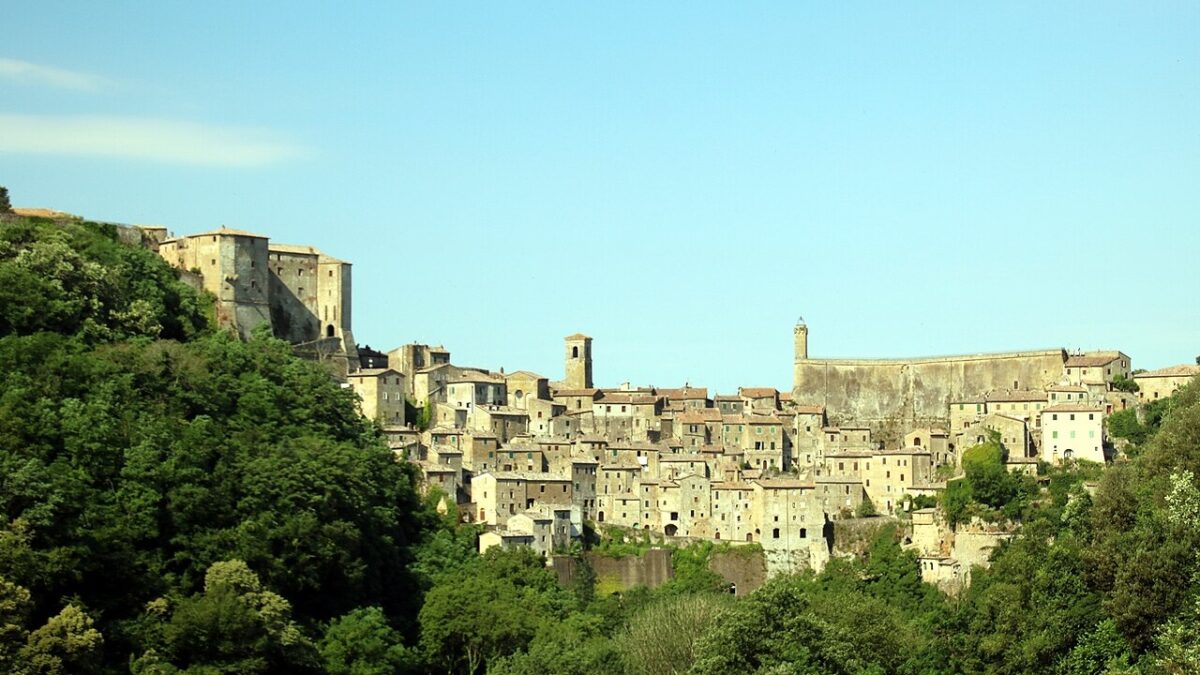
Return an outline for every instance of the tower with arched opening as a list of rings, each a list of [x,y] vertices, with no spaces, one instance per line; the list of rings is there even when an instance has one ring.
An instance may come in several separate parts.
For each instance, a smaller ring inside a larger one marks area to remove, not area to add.
[[[588,389],[593,387],[592,370],[592,338],[579,333],[565,337],[565,374],[564,385],[570,389]]]

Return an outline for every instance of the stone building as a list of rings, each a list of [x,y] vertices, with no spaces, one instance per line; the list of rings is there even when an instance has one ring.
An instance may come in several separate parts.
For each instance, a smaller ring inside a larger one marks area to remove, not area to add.
[[[388,366],[404,374],[407,379],[409,389],[407,394],[420,402],[428,400],[430,389],[435,388],[427,385],[423,396],[418,395],[415,389],[417,382],[415,377],[417,373],[426,369],[450,365],[450,352],[440,345],[432,347],[424,344],[413,343],[404,345],[388,352]],[[430,379],[426,378],[427,384]]]
[[[1140,389],[1137,394],[1140,402],[1147,403],[1169,397],[1200,375],[1200,365],[1189,365],[1185,364],[1136,374],[1132,377]]]
[[[347,383],[359,397],[361,414],[365,417],[376,420],[386,426],[405,426],[405,387],[403,374],[389,368],[362,370],[348,374]]]
[[[329,256],[312,247],[270,243],[267,237],[224,227],[217,230],[191,235],[163,239],[158,245],[158,254],[177,268],[199,274],[203,288],[215,296],[218,325],[232,328],[245,338],[259,325],[269,324],[275,336],[295,344],[310,344],[325,340],[332,341],[328,349],[315,349],[314,353],[330,355],[336,359],[343,373],[357,368],[357,356],[351,328],[352,290],[351,264]]]
[[[1082,403],[1063,403],[1045,408],[1042,412],[1042,438],[1041,459],[1052,464],[1059,464],[1071,460],[1085,460],[1100,463],[1105,462],[1104,407]]]
[[[522,370],[503,375],[511,406],[521,409],[529,409],[532,401],[549,401],[551,398],[548,378],[529,371]]]
[[[246,339],[258,325],[271,324],[270,275],[268,264],[268,237],[223,227],[218,230],[188,236],[169,238],[160,242],[158,252],[172,266],[200,274],[204,289],[216,298],[216,314],[219,325],[232,328]]]

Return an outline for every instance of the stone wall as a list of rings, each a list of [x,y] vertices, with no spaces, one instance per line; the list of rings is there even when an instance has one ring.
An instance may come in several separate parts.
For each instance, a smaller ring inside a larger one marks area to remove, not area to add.
[[[583,554],[596,574],[597,589],[601,592],[609,592],[643,586],[655,589],[674,577],[671,551],[667,549],[649,549],[642,554],[617,557],[591,552]],[[714,552],[709,562],[709,569],[716,573],[732,585],[737,595],[746,595],[761,587],[769,576],[768,563],[761,549],[757,547],[738,548]],[[553,556],[552,566],[561,585],[567,585],[574,577],[579,563],[571,556]]]
[[[839,558],[862,557],[868,554],[872,542],[883,528],[890,525],[895,525],[900,528],[899,535],[903,537],[906,533],[904,524],[896,518],[888,516],[878,516],[865,518],[846,518],[833,521],[832,543],[832,556]]]
[[[794,369],[794,399],[797,403],[825,405],[832,424],[850,421],[866,423],[875,428],[898,422],[904,426],[946,422],[950,402],[958,400],[981,400],[984,393],[997,389],[1037,389],[1058,381],[1062,375],[1066,354],[1060,349],[1039,351],[897,360],[796,359]]]
[[[598,588],[612,588],[627,589],[639,586],[657,588],[673,577],[673,569],[670,549],[650,549],[639,555],[632,555],[616,557],[595,553],[585,553],[584,556],[595,572]],[[553,556],[552,563],[560,584],[565,585],[569,583],[576,573],[577,561],[569,556]]]
[[[766,561],[760,549],[756,548],[736,548],[732,550],[714,553],[709,563],[709,569],[718,574],[733,586],[734,593],[738,596],[748,595],[763,585],[766,581],[768,574]]]

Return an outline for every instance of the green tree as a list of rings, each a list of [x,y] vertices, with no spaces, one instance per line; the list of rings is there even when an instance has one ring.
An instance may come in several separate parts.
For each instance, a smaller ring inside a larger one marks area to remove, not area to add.
[[[530,549],[522,548],[507,551],[495,548],[455,576],[444,578],[428,592],[419,615],[421,648],[429,666],[440,671],[476,673],[487,664],[528,647],[544,622],[558,620],[565,615],[570,596],[557,587],[557,582],[545,567],[544,560]]]
[[[8,190],[5,186],[0,186],[0,214],[8,214],[12,212],[12,209]]]
[[[687,672],[695,659],[698,640],[714,623],[731,602],[728,595],[709,593],[663,596],[631,617],[626,628],[616,640],[630,672],[652,675]]]
[[[152,664],[162,670],[166,663],[185,671],[204,671],[252,673],[284,669],[295,671],[312,669],[316,664],[313,646],[293,619],[290,603],[281,596],[263,587],[259,577],[241,560],[231,560],[214,563],[205,575],[204,592],[174,601],[161,599],[151,604],[151,612],[163,623],[157,633],[162,639],[148,651],[148,657],[140,666],[145,671]]]
[[[1128,378],[1121,374],[1117,374],[1111,383],[1114,390],[1129,393],[1136,393],[1140,388],[1134,379]]]
[[[403,645],[402,636],[390,626],[383,611],[377,607],[356,609],[332,622],[327,629],[319,644],[319,651],[324,671],[333,675],[385,675],[415,670],[415,656]]]
[[[895,607],[862,592],[839,584],[827,588],[825,579],[808,576],[781,576],[773,579],[753,594],[735,604],[715,620],[699,641],[692,673],[770,673],[774,672],[867,673],[897,672],[906,660],[926,651],[922,637]]]
[[[862,500],[855,511],[855,516],[859,518],[873,517],[879,515],[873,503],[868,496],[864,495]]]
[[[74,605],[67,605],[55,616],[49,619],[46,624],[30,633],[25,647],[19,652],[16,673],[20,675],[26,673],[44,675],[91,672],[98,668],[100,652],[104,641],[102,635],[93,625],[93,620],[80,608]]]

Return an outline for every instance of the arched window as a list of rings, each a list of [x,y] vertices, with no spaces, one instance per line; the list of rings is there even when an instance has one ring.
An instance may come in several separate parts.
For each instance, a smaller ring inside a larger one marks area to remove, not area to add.
[[[579,350],[578,346],[573,346],[572,349],[572,358],[578,358],[579,356]]]
[[[335,334],[335,327],[331,324],[327,326],[326,333],[327,337],[333,338]]]

